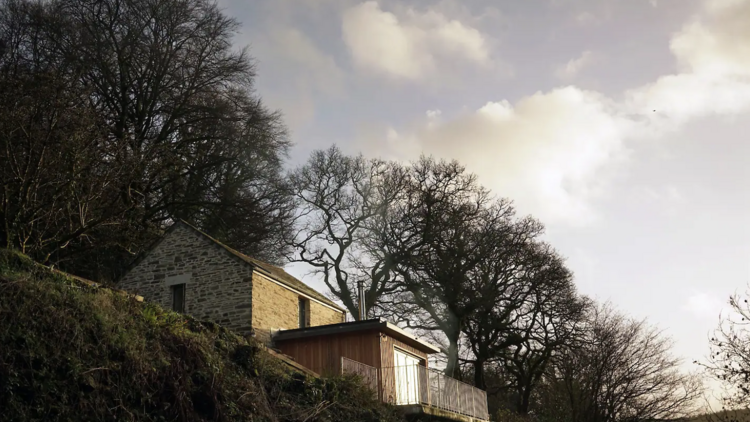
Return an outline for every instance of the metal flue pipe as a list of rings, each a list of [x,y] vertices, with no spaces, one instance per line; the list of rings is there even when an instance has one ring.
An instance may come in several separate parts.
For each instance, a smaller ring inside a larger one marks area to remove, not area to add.
[[[359,309],[359,320],[362,321],[366,319],[367,311],[366,313],[365,296],[364,284],[363,280],[358,280],[358,287]]]

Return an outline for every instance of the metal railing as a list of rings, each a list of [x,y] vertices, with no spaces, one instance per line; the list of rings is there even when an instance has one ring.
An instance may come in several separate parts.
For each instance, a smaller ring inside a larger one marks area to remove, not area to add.
[[[365,385],[371,388],[376,394],[378,391],[378,372],[377,368],[343,357],[341,359],[341,364],[342,374],[352,374],[360,377]]]
[[[378,369],[346,358],[342,358],[342,373],[353,373],[361,376],[364,382],[374,390],[383,401],[390,402],[397,405],[421,404],[484,420],[489,420],[486,392],[471,385],[447,376],[439,371],[419,365],[397,366]]]

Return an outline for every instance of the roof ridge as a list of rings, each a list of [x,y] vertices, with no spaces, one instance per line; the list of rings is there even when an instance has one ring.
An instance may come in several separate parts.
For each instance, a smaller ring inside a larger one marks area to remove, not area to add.
[[[297,289],[319,301],[340,311],[345,312],[346,310],[321,293],[306,284],[289,273],[283,268],[249,256],[225,244],[204,232],[182,219],[177,219],[173,226],[181,223],[219,246],[227,252],[242,260],[245,263],[261,270],[276,281],[292,289]],[[291,280],[284,280],[281,276],[287,277]],[[280,272],[284,274],[274,274],[274,272]]]

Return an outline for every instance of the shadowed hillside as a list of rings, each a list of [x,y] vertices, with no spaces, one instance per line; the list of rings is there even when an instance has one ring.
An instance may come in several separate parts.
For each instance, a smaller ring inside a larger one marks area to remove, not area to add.
[[[738,410],[734,411],[723,411],[711,414],[702,415],[688,420],[685,422],[750,422],[750,410]]]
[[[395,409],[377,402],[369,391],[352,378],[319,379],[295,370],[269,354],[253,340],[244,339],[217,325],[198,321],[137,300],[121,292],[105,289],[34,263],[28,257],[0,249],[0,410],[0,421],[56,420],[67,421],[119,420],[132,421],[393,421],[402,419]]]

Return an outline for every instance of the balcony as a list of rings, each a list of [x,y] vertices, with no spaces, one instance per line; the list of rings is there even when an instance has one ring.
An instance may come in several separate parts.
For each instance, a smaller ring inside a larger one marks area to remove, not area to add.
[[[341,367],[343,373],[356,375],[377,394],[380,400],[402,407],[407,414],[426,414],[436,418],[447,420],[472,422],[489,420],[486,392],[475,387],[447,376],[441,372],[421,365],[411,365],[377,368],[349,359],[342,357]]]

